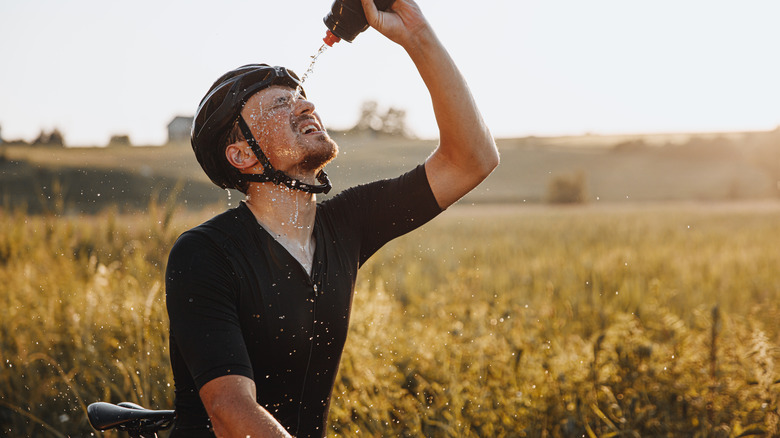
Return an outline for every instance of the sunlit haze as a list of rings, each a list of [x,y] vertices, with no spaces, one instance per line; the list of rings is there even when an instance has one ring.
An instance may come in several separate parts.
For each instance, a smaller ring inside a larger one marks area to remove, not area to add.
[[[780,2],[769,0],[737,2],[685,0],[628,1],[418,0],[419,4],[466,77],[478,104],[495,137],[661,132],[772,130],[780,123],[780,59],[778,55]],[[69,145],[105,145],[111,135],[128,134],[135,145],[164,143],[167,123],[176,115],[192,115],[202,95],[221,73],[243,64],[259,62],[286,66],[302,74],[322,43],[325,30],[322,20],[332,1],[202,1],[198,0],[111,2],[92,0],[3,0],[0,4],[0,131],[4,139],[34,139],[41,130],[60,129]],[[436,125],[427,93],[406,53],[371,29],[351,43],[341,42],[323,53],[304,87],[327,126],[342,129],[356,124],[361,103],[368,100],[407,110],[407,121],[413,133],[426,138],[436,137]]]

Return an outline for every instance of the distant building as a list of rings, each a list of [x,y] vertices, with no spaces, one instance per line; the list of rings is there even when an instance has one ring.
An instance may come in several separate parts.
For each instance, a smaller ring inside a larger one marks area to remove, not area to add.
[[[112,135],[106,147],[128,147],[132,146],[131,140],[128,135]]]
[[[193,122],[193,117],[177,116],[168,125],[168,139],[169,143],[184,142],[188,142],[190,138],[191,127]]]

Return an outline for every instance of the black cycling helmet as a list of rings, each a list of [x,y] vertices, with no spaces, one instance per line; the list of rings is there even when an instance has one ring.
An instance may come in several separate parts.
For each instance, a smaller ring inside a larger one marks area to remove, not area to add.
[[[226,73],[215,82],[200,103],[194,118],[191,134],[191,145],[198,161],[213,183],[222,188],[240,189],[242,182],[249,181],[265,182],[269,181],[296,189],[314,193],[327,193],[331,186],[323,170],[316,176],[321,185],[310,185],[291,178],[285,174],[273,168],[252,135],[241,115],[241,110],[251,96],[261,90],[274,85],[283,85],[297,90],[301,82],[295,73],[283,67],[273,67],[266,64],[249,64]],[[228,163],[225,154],[227,136],[237,121],[242,132],[264,169],[264,174],[243,174]],[[301,88],[301,95],[305,97],[305,93]]]

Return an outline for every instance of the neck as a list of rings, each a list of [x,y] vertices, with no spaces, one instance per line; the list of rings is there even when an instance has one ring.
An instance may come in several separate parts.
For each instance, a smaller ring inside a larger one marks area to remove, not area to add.
[[[316,195],[270,183],[252,183],[246,197],[246,203],[260,224],[277,239],[282,239],[302,245],[309,244],[312,234],[316,210]]]

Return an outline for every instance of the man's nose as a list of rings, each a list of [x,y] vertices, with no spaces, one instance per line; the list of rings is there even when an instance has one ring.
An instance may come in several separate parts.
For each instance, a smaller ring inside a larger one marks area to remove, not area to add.
[[[296,115],[300,115],[314,112],[315,108],[314,104],[304,98],[301,97],[295,100],[295,105],[294,110]]]

